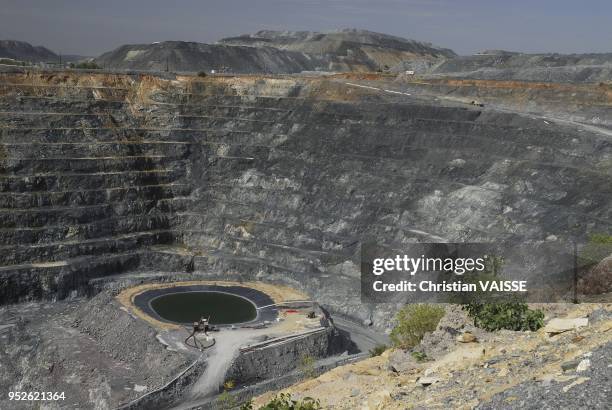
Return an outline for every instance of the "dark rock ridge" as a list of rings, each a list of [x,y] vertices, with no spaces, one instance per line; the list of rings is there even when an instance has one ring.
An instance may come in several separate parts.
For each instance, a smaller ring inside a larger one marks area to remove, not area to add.
[[[412,241],[546,240],[610,231],[612,212],[610,179],[612,144],[608,136],[517,115],[409,97],[390,105],[378,99],[347,101],[331,91],[347,89],[343,84],[311,79],[236,77],[166,80],[146,76],[47,74],[0,75],[0,299],[4,304],[36,298],[59,298],[85,291],[90,279],[137,270],[189,271],[204,278],[238,278],[282,282],[306,291],[331,311],[380,324],[391,317],[383,305],[372,307],[360,304],[358,251],[360,242],[370,237],[397,249]]]
[[[215,70],[220,71],[230,71],[234,73],[268,72],[277,73],[293,73],[311,69],[312,65],[307,56],[298,52],[289,52],[270,47],[256,47],[233,46],[176,41],[168,41],[150,44],[125,45],[98,57],[94,60],[98,65],[110,68],[164,71],[167,67],[171,71],[186,71],[190,72]]]
[[[196,71],[225,70],[235,73],[297,73],[303,71],[372,71],[397,65],[401,61],[414,58],[433,59],[456,56],[451,50],[433,46],[429,44],[378,33],[360,30],[344,30],[329,33],[260,31],[255,34],[223,39],[217,44],[207,44],[191,42],[171,41],[150,44],[128,45],[122,46],[97,58],[96,62],[100,65],[114,68],[160,70],[168,69],[176,71]]]
[[[59,58],[57,54],[46,48],[41,46],[33,46],[27,42],[12,40],[0,40],[0,58],[10,58],[15,60],[24,61],[39,62],[58,61]]]

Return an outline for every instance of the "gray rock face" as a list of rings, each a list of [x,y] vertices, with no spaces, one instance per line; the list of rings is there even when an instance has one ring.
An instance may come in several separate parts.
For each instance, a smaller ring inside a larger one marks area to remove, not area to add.
[[[85,408],[115,408],[120,404],[134,399],[144,394],[143,389],[168,383],[191,363],[184,355],[169,350],[159,343],[151,343],[155,336],[155,331],[144,322],[136,319],[120,308],[112,295],[102,294],[89,301],[76,300],[47,303],[32,303],[0,308],[0,322],[13,321],[15,325],[8,329],[0,329],[0,368],[0,386],[5,392],[23,389],[27,391],[64,391],[66,399],[63,406]],[[23,401],[19,402],[9,401],[6,395],[0,398],[1,409],[28,410],[32,408],[31,402]]]
[[[331,310],[383,328],[392,319],[393,306],[363,306],[359,296],[359,243],[368,237],[400,249],[403,243],[444,238],[451,241],[544,240],[552,234],[560,238],[609,229],[611,218],[609,167],[612,145],[605,136],[511,114],[415,100],[386,104],[374,101],[346,102],[308,98],[314,86],[292,80],[244,80],[165,83],[145,93],[158,79],[110,76],[94,87],[84,81],[73,87],[51,77],[43,88],[6,85],[12,80],[5,74],[0,102],[0,204],[2,208],[0,300],[6,303],[35,298],[63,298],[75,291],[86,292],[90,279],[135,270],[189,271],[202,277],[240,278],[281,282],[305,291]],[[146,93],[146,104],[137,100]]]

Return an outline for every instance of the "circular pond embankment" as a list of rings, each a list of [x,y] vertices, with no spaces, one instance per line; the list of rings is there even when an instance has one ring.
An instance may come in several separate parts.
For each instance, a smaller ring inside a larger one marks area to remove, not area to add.
[[[274,301],[266,294],[258,290],[242,286],[195,285],[175,286],[148,290],[135,296],[133,300],[134,305],[146,314],[159,321],[168,323],[189,325],[203,317],[209,318],[211,324],[219,326],[242,324],[254,325],[261,322],[275,320],[278,314],[277,309],[269,305],[274,305]]]

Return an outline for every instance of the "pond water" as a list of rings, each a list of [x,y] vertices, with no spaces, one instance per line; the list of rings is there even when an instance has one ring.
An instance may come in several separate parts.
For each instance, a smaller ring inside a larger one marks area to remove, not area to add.
[[[166,294],[151,300],[150,304],[152,309],[161,317],[166,320],[177,323],[190,324],[197,321],[203,316],[210,319],[210,324],[231,324],[247,322],[256,319],[257,313],[254,304],[246,299],[238,296],[227,293],[210,291],[192,291],[190,292],[181,292]]]

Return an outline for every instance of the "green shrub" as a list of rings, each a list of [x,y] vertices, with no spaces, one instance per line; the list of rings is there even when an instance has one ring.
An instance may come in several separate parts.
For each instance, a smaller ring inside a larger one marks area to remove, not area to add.
[[[200,77],[206,77],[207,75],[208,74],[204,71],[201,71],[197,73],[197,76]]]
[[[301,400],[292,400],[290,394],[282,393],[275,397],[269,402],[260,408],[259,410],[318,410],[322,409],[320,402],[321,401],[308,397]],[[253,408],[252,403],[246,403],[240,410],[252,410]]]
[[[304,355],[300,360],[299,365],[299,369],[302,374],[303,374],[307,377],[312,377],[316,374],[315,369],[315,360],[312,356]]]
[[[412,352],[411,351],[411,355],[417,362],[421,362],[428,361],[429,359],[426,354],[427,353],[416,351]]]
[[[383,344],[379,344],[369,350],[370,356],[371,357],[380,356],[383,352],[387,350],[387,346]]]
[[[240,406],[240,410],[254,410],[252,399],[249,399],[249,400],[245,402]]]
[[[396,317],[397,323],[390,335],[392,341],[394,346],[405,349],[409,349],[417,345],[422,339],[426,333],[434,331],[445,312],[443,308],[438,306],[422,304],[405,305],[398,313]]]
[[[102,69],[102,67],[101,67],[94,62],[93,61],[91,62],[82,62],[75,64],[71,64],[71,68],[82,69]]]
[[[612,244],[612,235],[601,233],[594,233],[589,236],[590,243],[608,244]]]
[[[539,310],[532,310],[528,308],[527,304],[520,302],[507,302],[491,303],[473,302],[463,306],[463,309],[467,311],[468,315],[474,319],[475,326],[490,331],[494,331],[503,329],[519,331],[529,330],[533,331],[537,330],[543,326],[544,313]]]
[[[8,58],[0,58],[0,64],[6,65],[21,66],[25,66],[30,65],[30,64],[24,61],[16,60]]]
[[[601,233],[594,233],[589,235],[589,240],[580,250],[578,255],[579,265],[582,267],[588,268],[597,264],[609,255],[612,251],[612,235]]]
[[[235,398],[226,390],[219,395],[217,399],[217,403],[219,408],[224,410],[228,410],[236,407],[237,405]]]

